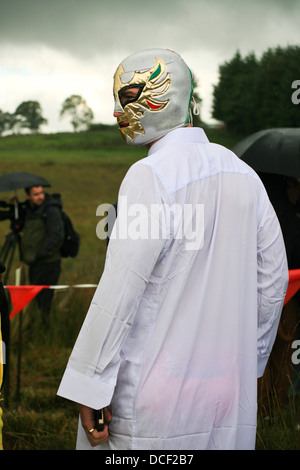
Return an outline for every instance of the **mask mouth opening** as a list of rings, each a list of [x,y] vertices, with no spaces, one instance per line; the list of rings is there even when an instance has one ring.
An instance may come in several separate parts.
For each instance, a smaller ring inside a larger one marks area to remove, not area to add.
[[[118,95],[120,104],[124,108],[127,104],[132,103],[138,100],[144,88],[145,84],[141,84],[132,84],[125,86],[118,91]]]
[[[117,119],[117,120],[119,127],[119,128],[123,129],[121,128],[125,128],[129,126],[129,121],[127,120],[125,120],[121,117]]]

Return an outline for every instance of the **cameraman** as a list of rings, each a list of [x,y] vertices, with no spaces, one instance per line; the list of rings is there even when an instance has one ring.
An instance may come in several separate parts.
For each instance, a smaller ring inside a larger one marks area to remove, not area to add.
[[[25,205],[24,226],[22,230],[21,247],[22,259],[29,267],[29,282],[33,285],[53,285],[57,284],[61,270],[61,261],[60,248],[63,242],[64,236],[64,227],[58,200],[45,192],[42,186],[25,188],[27,198]],[[38,294],[37,299],[38,305],[42,315],[43,320],[47,322],[49,315],[54,291],[51,289],[44,289]]]

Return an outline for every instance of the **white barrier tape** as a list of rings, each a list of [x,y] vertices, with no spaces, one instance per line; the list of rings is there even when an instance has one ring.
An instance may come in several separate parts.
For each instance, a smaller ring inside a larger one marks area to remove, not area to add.
[[[98,286],[95,284],[78,284],[74,285],[27,285],[3,286],[10,291],[10,298],[14,309],[10,313],[9,318],[12,318],[24,308],[27,306],[30,301],[44,289],[57,289],[64,290],[72,288],[94,288]]]
[[[44,288],[53,289],[58,289],[77,288],[92,288],[97,287],[97,284],[77,284],[75,285],[45,285]],[[15,288],[30,287],[40,287],[40,285],[16,285],[8,286],[4,285],[3,287],[5,288],[9,288],[11,287]]]
[[[86,288],[97,287],[97,284],[77,284],[75,285],[50,285],[49,288],[52,289],[59,289],[76,288]]]

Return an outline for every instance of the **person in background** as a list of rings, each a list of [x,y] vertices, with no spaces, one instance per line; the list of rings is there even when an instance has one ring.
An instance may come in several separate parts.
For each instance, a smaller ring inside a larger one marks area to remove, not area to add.
[[[56,285],[60,276],[61,268],[61,259],[60,248],[64,239],[64,226],[60,207],[58,207],[58,200],[45,192],[43,186],[38,186],[25,189],[27,198],[25,206],[24,225],[22,230],[21,245],[22,260],[28,265],[29,281],[31,285]],[[36,299],[44,321],[48,322],[54,290],[52,289],[44,289],[37,295]]]
[[[299,392],[299,366],[292,363],[293,343],[299,337],[300,307],[300,292],[298,292],[283,308],[274,345],[263,376],[259,379],[258,388],[258,401],[260,414],[265,418],[270,419],[288,405],[291,393],[295,397]],[[289,269],[300,269],[300,220],[299,216],[300,192],[300,180],[280,175],[261,173],[260,175],[280,223],[285,244]]]
[[[258,175],[227,148],[209,142],[203,128],[192,128],[191,113],[193,106],[193,79],[189,68],[177,53],[162,48],[135,52],[120,64],[114,76],[115,115],[122,136],[128,145],[143,145],[149,147],[148,155],[131,166],[121,185],[118,197],[117,217],[111,233],[104,270],[58,389],[58,394],[79,404],[80,414],[76,449],[251,449],[255,448],[257,397],[257,377],[262,375],[273,344],[288,283],[288,273],[284,243],[277,218]],[[107,423],[102,432],[96,429],[94,410],[105,409]]]

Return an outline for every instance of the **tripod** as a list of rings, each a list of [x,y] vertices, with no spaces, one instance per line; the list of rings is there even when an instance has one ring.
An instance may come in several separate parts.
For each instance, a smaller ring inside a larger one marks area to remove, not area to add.
[[[17,246],[18,244],[19,250],[19,255],[21,255],[20,236],[19,232],[16,230],[12,231],[6,235],[6,239],[1,251],[0,256],[0,260],[4,265],[6,261],[8,258],[8,264],[6,265],[6,269],[5,274],[3,280],[3,284],[5,285],[9,274],[14,255]]]
[[[4,244],[1,250],[0,257],[0,269],[3,262],[3,266],[6,260],[8,260],[7,266],[3,280],[0,284],[0,289],[2,286],[2,290],[0,290],[1,300],[3,304],[5,301],[6,309],[6,314],[8,325],[8,336],[9,334],[9,313],[10,299],[6,299],[6,293],[4,292],[3,285],[5,285],[9,275],[10,270],[13,260],[15,252],[17,245],[19,248],[19,255],[21,260],[21,240],[19,232],[17,229],[13,229],[11,232],[6,235],[6,239]],[[20,312],[19,317],[19,327],[18,350],[17,377],[17,385],[16,396],[17,400],[20,400],[20,387],[21,367],[22,345],[22,312]],[[10,384],[9,369],[6,365],[6,375],[7,373],[5,388],[5,397],[6,405],[9,406],[9,394]],[[9,346],[9,336],[7,339],[7,343]]]

